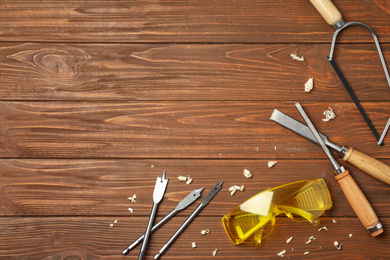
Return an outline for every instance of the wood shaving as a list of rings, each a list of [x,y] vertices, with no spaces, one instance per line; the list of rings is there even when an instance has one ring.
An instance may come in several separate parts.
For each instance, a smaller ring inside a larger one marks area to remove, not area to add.
[[[193,179],[192,179],[189,177],[188,176],[186,183],[187,185],[188,183],[188,185],[192,183]]]
[[[206,230],[202,230],[201,233],[203,235],[211,233],[210,232],[210,230],[208,229],[204,229]]]
[[[188,179],[187,178],[186,176],[178,176],[178,180],[184,182]]]
[[[131,202],[134,203],[136,202],[137,195],[135,194],[131,197],[126,198]]]
[[[212,254],[212,256],[216,256],[217,252],[218,249],[215,249]]]
[[[315,237],[313,236],[311,236],[307,242],[304,243],[307,244],[308,244],[312,242],[312,240],[315,240]]]
[[[333,108],[327,107],[330,109],[325,111],[324,110],[323,116],[324,114],[326,118],[324,119],[321,120],[327,122],[330,121],[332,118],[333,120],[336,116],[332,109]]]
[[[286,250],[284,250],[276,254],[279,255],[277,256],[284,257],[284,255],[286,252]]]
[[[115,224],[110,224],[110,227],[111,229],[114,225]]]
[[[239,185],[235,185],[230,187],[229,188],[230,193],[231,191],[231,196],[232,196],[234,195],[236,191],[243,191],[245,187],[244,185],[238,186]]]
[[[349,237],[352,237],[353,235],[354,234],[349,234]]]
[[[319,230],[318,228],[318,232],[319,232],[324,229],[324,230],[328,231],[328,230],[326,226],[321,227]]]
[[[309,251],[304,252],[304,256],[305,255],[309,254]]]
[[[293,240],[293,236],[292,236],[286,240],[287,245],[288,244]]]
[[[150,166],[153,168],[156,166],[152,165]]]
[[[268,167],[271,168],[277,164],[277,161],[269,161],[268,163]]]
[[[311,89],[312,91],[314,86],[313,79],[314,78],[309,78],[305,84],[304,83],[305,91],[306,92],[311,92]]]
[[[132,208],[128,208],[129,212],[132,213],[133,213],[133,209]]]
[[[115,220],[114,223],[115,224],[119,221],[117,220]]]
[[[243,173],[246,178],[251,178],[252,176],[252,174],[249,170],[245,169],[244,169]]]
[[[197,246],[195,242],[192,242],[192,248],[196,248]]]
[[[340,244],[337,240],[336,242],[335,240],[334,245],[336,248],[336,249],[341,250],[342,248],[342,244]]]
[[[304,61],[304,57],[302,56],[303,57],[298,57],[297,54],[292,53],[291,52],[290,57],[292,57],[293,60],[295,60],[303,62]]]
[[[334,219],[333,219],[333,223],[339,223]]]

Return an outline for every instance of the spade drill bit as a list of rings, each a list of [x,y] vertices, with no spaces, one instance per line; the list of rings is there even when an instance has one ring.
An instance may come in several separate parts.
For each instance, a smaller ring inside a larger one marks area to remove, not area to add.
[[[165,174],[166,172],[165,169],[161,177],[157,177],[157,178],[153,194],[153,206],[149,219],[145,233],[144,239],[140,252],[138,256],[138,260],[142,259],[145,252],[150,235],[155,216],[157,211],[158,205],[162,199],[164,195],[167,185],[168,181],[169,180],[165,178]]]

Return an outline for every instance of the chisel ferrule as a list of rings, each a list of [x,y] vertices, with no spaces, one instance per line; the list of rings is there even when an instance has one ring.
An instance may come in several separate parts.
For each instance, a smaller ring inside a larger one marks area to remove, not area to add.
[[[334,173],[336,176],[344,172],[345,172],[345,168],[342,166],[340,166],[340,168],[334,170]]]

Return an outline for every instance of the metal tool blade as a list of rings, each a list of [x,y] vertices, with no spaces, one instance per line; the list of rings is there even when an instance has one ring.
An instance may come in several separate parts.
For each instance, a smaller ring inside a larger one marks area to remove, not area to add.
[[[200,204],[200,205],[204,207],[205,206],[211,201],[220,190],[222,187],[223,181],[219,182],[221,183],[215,185],[213,188],[206,196],[202,201]]]
[[[193,191],[188,195],[179,203],[175,209],[175,210],[179,211],[184,209],[190,205],[200,197],[202,192],[205,189],[203,188],[199,189],[196,189]]]
[[[331,154],[329,150],[320,136],[316,129],[298,101],[295,105],[299,111],[302,116],[309,127],[312,133],[313,134],[325,153],[328,157],[335,171],[336,171],[341,168],[340,166]]]
[[[168,181],[165,177],[166,172],[165,169],[161,177],[157,177],[157,178],[153,194],[153,199],[154,203],[159,203],[162,199],[164,195],[167,185]]]
[[[319,144],[317,140],[311,131],[309,127],[295,119],[291,117],[276,109],[275,108],[270,118],[273,121],[292,131],[297,134],[317,144]],[[341,154],[343,150],[343,147],[333,143],[328,140],[327,136],[324,135],[320,133],[319,134],[321,138],[327,146],[336,151]]]

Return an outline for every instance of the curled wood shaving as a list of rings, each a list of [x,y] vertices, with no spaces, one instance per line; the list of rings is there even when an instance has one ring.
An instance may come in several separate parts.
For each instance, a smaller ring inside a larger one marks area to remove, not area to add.
[[[334,245],[336,248],[336,249],[341,250],[342,248],[342,244],[340,244],[337,240],[336,242],[335,240]]]
[[[236,191],[243,191],[245,187],[244,185],[238,186],[239,185],[235,185],[230,187],[229,188],[230,193],[231,191],[231,196],[232,196],[234,195]]]
[[[302,56],[303,57],[298,57],[297,54],[292,53],[291,52],[290,57],[292,57],[293,60],[295,60],[303,62],[304,61],[304,57]]]
[[[315,240],[315,237],[313,236],[311,236],[307,242],[304,243],[307,244],[308,244],[312,242],[312,240]]]
[[[327,107],[330,109],[325,111],[324,110],[323,116],[324,114],[326,118],[324,119],[321,120],[327,122],[330,121],[332,118],[333,120],[336,116],[332,109],[333,108]]]
[[[324,229],[324,230],[328,231],[328,230],[326,226],[321,227],[319,230],[318,228],[318,232],[319,232]]]
[[[252,175],[251,171],[250,171],[246,169],[244,169],[243,173],[246,178],[251,178],[252,176]]]
[[[211,233],[210,232],[210,230],[208,229],[204,229],[206,230],[202,230],[201,233],[203,235]]]
[[[132,213],[133,213],[133,209],[132,208],[128,208],[129,212]]]

